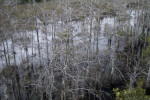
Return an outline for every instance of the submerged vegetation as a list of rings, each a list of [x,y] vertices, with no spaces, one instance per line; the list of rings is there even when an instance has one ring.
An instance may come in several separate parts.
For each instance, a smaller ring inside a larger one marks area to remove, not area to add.
[[[150,0],[0,0],[0,100],[150,100],[150,25]]]

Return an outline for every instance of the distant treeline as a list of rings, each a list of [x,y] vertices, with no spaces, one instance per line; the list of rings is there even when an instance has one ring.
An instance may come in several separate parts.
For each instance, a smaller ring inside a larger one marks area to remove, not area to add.
[[[21,3],[30,3],[31,1],[31,4],[34,0],[25,0],[21,0]],[[35,1],[36,2],[40,2],[44,0],[35,0]]]
[[[41,2],[45,0],[20,0],[22,4],[23,3],[32,3],[33,1],[37,2]],[[45,1],[49,1],[51,0],[47,0]]]

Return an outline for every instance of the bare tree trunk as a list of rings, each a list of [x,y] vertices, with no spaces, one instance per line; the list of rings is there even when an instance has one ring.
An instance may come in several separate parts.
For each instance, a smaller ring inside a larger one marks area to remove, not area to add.
[[[40,47],[39,34],[38,27],[37,18],[36,21],[36,30],[37,36],[38,48],[38,52],[40,64],[41,67],[41,54]]]
[[[14,45],[14,41],[13,36],[11,36],[12,44],[13,53],[14,59],[14,64],[16,68],[16,54]]]
[[[4,51],[3,49],[5,58],[6,64],[8,66],[9,66],[7,58],[5,45],[4,40],[5,39],[2,39],[3,47]]]
[[[6,46],[7,44],[6,48],[7,47],[8,59],[8,63],[10,66],[10,58],[9,51],[8,42],[6,38]]]

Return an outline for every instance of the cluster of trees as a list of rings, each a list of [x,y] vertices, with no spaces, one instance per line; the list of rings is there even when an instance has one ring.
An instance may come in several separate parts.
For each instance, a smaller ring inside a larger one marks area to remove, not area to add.
[[[136,92],[137,82],[142,79],[145,84],[146,93],[149,94],[150,84],[150,78],[149,53],[150,45],[149,35],[150,29],[150,0],[73,0],[53,0],[49,1],[45,0],[37,0],[31,3],[30,0],[23,0],[21,1],[26,4],[8,5],[2,5],[0,12],[0,57],[1,60],[0,65],[3,67],[0,73],[0,100],[115,100],[116,97],[118,100],[124,98],[124,93],[121,97],[118,93],[123,93],[128,92],[134,88]],[[125,92],[112,91],[118,88],[121,90],[126,89]],[[142,88],[141,91],[145,91]],[[41,3],[36,3],[41,1]]]

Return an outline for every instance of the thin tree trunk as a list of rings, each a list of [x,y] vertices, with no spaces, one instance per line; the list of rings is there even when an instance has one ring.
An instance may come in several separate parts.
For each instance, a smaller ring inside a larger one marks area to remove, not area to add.
[[[36,21],[36,30],[37,36],[38,48],[38,52],[40,64],[41,67],[41,54],[40,47],[39,34],[38,27],[37,18]]]
[[[5,58],[6,64],[8,66],[9,66],[7,58],[5,46],[4,39],[2,39],[3,47],[4,51],[3,49]]]

